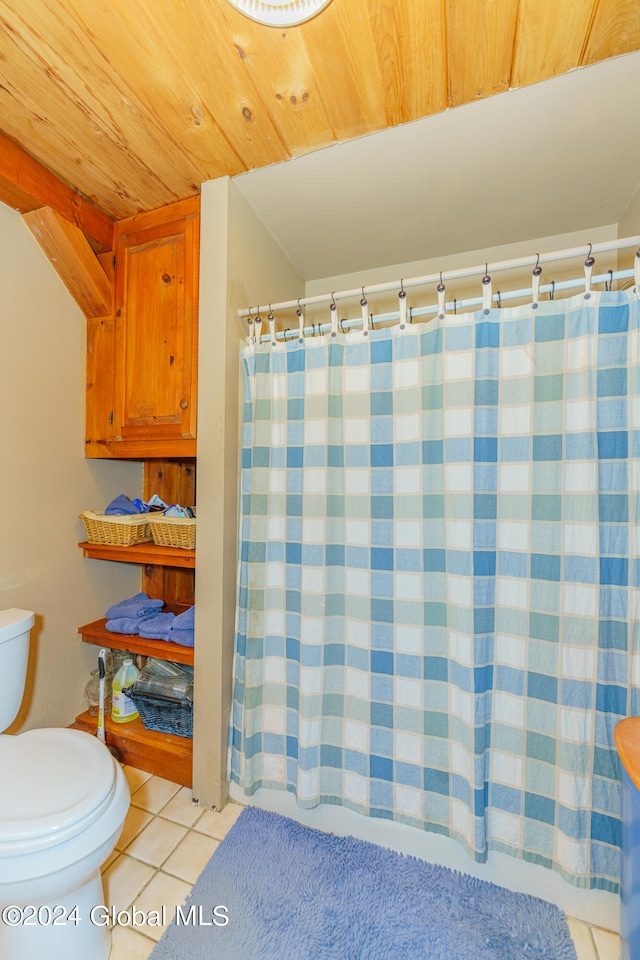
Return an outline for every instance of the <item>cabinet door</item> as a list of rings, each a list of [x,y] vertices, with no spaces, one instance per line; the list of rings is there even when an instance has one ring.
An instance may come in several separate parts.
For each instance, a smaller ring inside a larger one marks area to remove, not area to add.
[[[195,438],[196,430],[197,330],[199,243],[199,199],[193,198],[150,213],[141,214],[116,224],[115,246],[116,266],[115,328],[115,356],[113,441],[166,441]]]

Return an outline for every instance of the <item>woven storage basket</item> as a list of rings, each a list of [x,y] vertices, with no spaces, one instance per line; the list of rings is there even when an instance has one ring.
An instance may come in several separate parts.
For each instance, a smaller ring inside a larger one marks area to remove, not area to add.
[[[168,517],[158,513],[149,515],[150,528],[154,543],[163,546],[194,550],[196,537],[196,518]]]
[[[143,726],[147,729],[189,738],[193,737],[193,702],[186,699],[178,701],[161,697],[141,691],[137,692],[134,685],[123,690],[138,710]]]
[[[141,514],[118,516],[109,516],[93,511],[86,511],[79,516],[85,527],[88,542],[95,544],[123,546],[128,546],[152,540],[148,514]]]

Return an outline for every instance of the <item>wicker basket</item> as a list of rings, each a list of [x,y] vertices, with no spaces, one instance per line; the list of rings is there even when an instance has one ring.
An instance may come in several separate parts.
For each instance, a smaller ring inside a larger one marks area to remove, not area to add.
[[[110,516],[92,511],[86,511],[79,516],[85,527],[88,543],[121,546],[129,546],[152,540],[148,514],[143,514]]]
[[[147,729],[189,738],[193,737],[193,701],[185,699],[178,701],[158,696],[141,691],[137,692],[134,685],[123,690],[138,710],[143,726]]]
[[[157,513],[148,515],[153,540],[157,545],[194,550],[196,537],[196,518],[169,517]]]

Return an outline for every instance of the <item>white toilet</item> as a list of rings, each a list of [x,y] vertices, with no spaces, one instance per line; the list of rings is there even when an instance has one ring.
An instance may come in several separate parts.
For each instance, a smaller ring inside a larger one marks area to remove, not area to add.
[[[12,736],[0,734],[0,960],[107,960],[110,950],[110,930],[101,923],[106,912],[92,908],[106,906],[99,869],[112,851],[121,832],[130,802],[129,787],[120,767],[103,743],[86,733],[71,729],[43,728]],[[0,675],[3,687],[0,703],[0,731],[6,730],[16,717],[23,696],[29,647],[29,635],[35,614],[19,609],[0,610]]]

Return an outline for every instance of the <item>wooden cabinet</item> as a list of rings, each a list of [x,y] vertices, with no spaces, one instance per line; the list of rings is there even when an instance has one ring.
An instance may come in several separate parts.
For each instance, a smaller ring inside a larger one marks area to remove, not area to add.
[[[90,457],[139,458],[154,457],[192,457],[196,453],[198,280],[199,258],[199,198],[192,198],[161,209],[139,214],[116,224],[114,234],[115,290],[113,318],[91,319],[88,329],[87,369],[87,419],[86,456]]]

